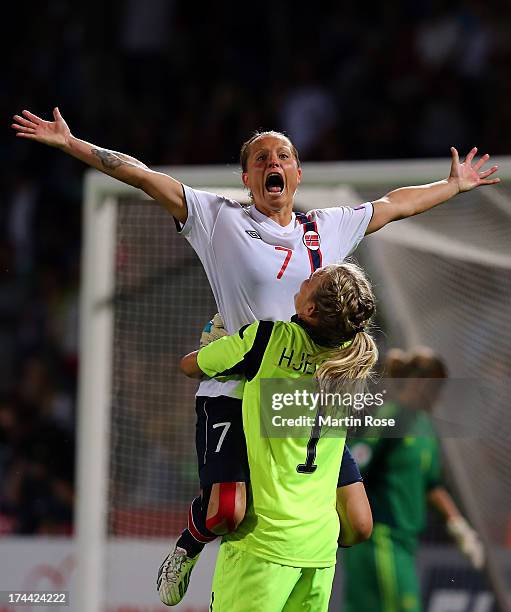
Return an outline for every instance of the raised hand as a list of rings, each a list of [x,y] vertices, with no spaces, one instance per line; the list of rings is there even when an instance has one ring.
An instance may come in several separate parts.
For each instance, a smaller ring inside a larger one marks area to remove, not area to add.
[[[60,148],[66,146],[71,135],[69,128],[60,113],[58,108],[54,108],[53,113],[54,121],[46,121],[30,112],[26,110],[22,110],[22,115],[17,115],[13,116],[14,122],[11,126],[16,132],[16,136],[23,138],[34,140],[41,143]]]
[[[482,185],[492,185],[500,182],[500,178],[487,179],[498,170],[497,164],[483,171],[480,170],[489,159],[490,155],[486,154],[473,164],[471,164],[477,152],[477,147],[472,148],[466,157],[464,162],[460,164],[458,152],[455,147],[451,147],[451,151],[452,159],[450,175],[448,181],[457,183],[459,192],[468,191]]]

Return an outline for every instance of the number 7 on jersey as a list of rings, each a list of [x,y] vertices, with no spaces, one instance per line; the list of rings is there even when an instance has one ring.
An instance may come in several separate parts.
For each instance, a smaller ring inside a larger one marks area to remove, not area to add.
[[[291,258],[293,252],[292,249],[276,246],[274,250],[278,250],[286,252],[286,256],[281,268],[278,274],[277,275],[277,279],[281,279],[288,265]]]

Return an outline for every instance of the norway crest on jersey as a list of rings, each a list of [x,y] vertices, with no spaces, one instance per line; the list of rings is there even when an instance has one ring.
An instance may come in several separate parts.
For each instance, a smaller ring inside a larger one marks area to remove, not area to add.
[[[306,247],[314,252],[320,248],[320,237],[317,232],[313,230],[309,230],[303,234],[303,242]]]

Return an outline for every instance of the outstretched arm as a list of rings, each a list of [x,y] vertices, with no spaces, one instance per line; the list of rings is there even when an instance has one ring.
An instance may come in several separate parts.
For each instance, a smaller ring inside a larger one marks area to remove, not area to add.
[[[21,115],[14,115],[14,122],[11,127],[17,132],[17,136],[58,148],[102,172],[120,181],[140,189],[162,205],[180,222],[185,223],[187,216],[187,209],[181,183],[169,176],[149,169],[145,164],[128,155],[95,146],[72,135],[68,126],[56,107],[53,111],[54,121],[46,121],[25,109]]]
[[[450,199],[459,193],[471,190],[482,185],[491,185],[500,182],[500,178],[488,179],[499,167],[495,165],[483,171],[482,168],[489,158],[488,154],[483,155],[478,161],[472,164],[473,159],[477,152],[475,147],[470,151],[464,162],[460,163],[458,152],[453,146],[451,150],[452,159],[450,175],[444,180],[424,185],[400,188],[390,192],[385,196],[373,202],[373,216],[366,231],[366,235],[376,231],[392,221],[410,217],[426,211]]]

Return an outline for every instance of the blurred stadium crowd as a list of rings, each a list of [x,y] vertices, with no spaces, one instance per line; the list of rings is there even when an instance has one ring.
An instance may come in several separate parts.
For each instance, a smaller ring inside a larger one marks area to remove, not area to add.
[[[12,28],[18,6],[4,6],[2,39],[9,47],[9,60],[0,85],[0,106],[6,129],[12,115],[26,108],[49,119],[52,107],[58,105],[75,134],[100,145],[134,155],[151,165],[230,163],[236,169],[239,146],[256,127],[287,130],[305,161],[447,156],[452,143],[462,151],[475,144],[497,155],[511,150],[511,79],[511,11],[507,0],[478,1],[393,0],[363,8],[352,2],[309,3],[299,9],[290,3],[259,4],[205,3],[200,5],[180,0],[125,1],[76,3],[50,0],[44,10],[31,1],[22,9],[32,16],[19,28]],[[77,332],[82,186],[84,166],[57,152],[17,139],[11,132],[0,141],[1,206],[0,369],[0,533],[68,533],[72,530],[75,406],[77,375]]]

